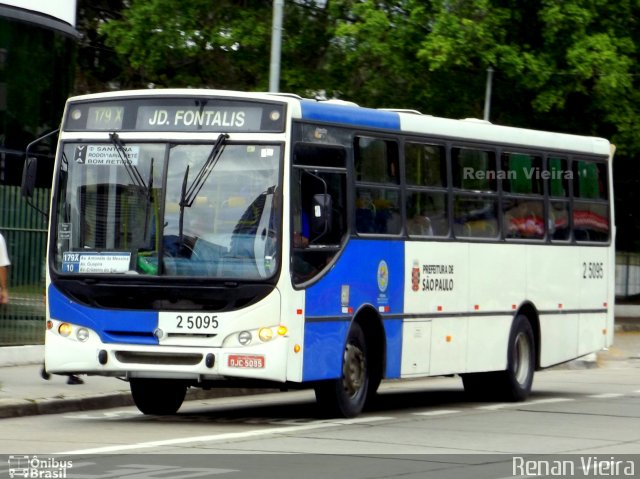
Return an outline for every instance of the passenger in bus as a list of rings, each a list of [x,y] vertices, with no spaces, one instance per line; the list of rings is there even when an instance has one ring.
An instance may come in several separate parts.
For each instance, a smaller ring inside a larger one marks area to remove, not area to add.
[[[313,262],[322,261],[325,257],[317,252],[310,252],[305,250],[310,246],[311,234],[311,229],[309,216],[304,208],[299,208],[299,211],[294,213],[292,243],[293,248],[292,257],[292,270],[293,278],[296,283],[300,283],[308,280],[315,276],[325,264],[317,265]]]
[[[356,228],[359,233],[373,233],[375,228],[376,208],[371,198],[370,193],[366,192],[362,192],[361,196],[356,201]]]
[[[301,210],[294,214],[293,243],[294,248],[304,248],[308,247],[309,243],[310,233],[310,229],[309,218],[307,212],[303,209],[299,209]]]
[[[417,212],[413,217],[408,220],[407,227],[409,235],[424,236],[433,236],[433,232],[432,223],[429,217],[427,216],[426,211],[421,212]]]

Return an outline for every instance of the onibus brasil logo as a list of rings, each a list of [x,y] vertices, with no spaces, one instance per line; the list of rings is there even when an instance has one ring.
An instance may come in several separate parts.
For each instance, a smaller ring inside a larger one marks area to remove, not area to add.
[[[38,458],[38,456],[31,457],[26,455],[10,455],[8,459],[9,469],[9,474],[10,478],[18,477],[40,479],[63,479],[67,477],[67,469],[72,468],[72,461],[67,461],[49,457],[47,458]]]

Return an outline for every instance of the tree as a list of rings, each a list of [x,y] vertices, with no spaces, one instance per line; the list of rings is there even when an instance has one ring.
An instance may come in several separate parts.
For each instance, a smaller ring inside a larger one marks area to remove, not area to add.
[[[145,87],[149,84],[164,87],[210,87],[243,90],[251,90],[266,84],[263,71],[268,71],[268,64],[271,27],[271,1],[225,0],[213,2],[209,0],[192,0],[178,3],[174,0],[146,0],[142,1],[132,1],[123,9],[121,17],[112,19],[102,25],[99,31],[106,37],[106,43],[122,58],[126,58],[129,69],[123,80],[124,86]]]
[[[99,32],[100,27],[110,20],[119,18],[124,7],[124,0],[78,0],[77,28],[80,34],[76,64],[76,77],[74,91],[78,94],[108,90],[121,85],[121,81],[128,69],[126,58],[120,57],[110,48],[104,44],[104,38]]]
[[[612,4],[604,0],[579,0],[527,2],[522,0],[480,0],[473,2],[445,0],[434,0],[433,30],[422,42],[418,56],[429,64],[431,71],[450,71],[456,68],[463,68],[480,75],[491,65],[503,83],[493,92],[498,108],[493,109],[504,123],[578,133],[606,136],[618,144],[619,154],[636,154],[640,149],[640,138],[633,134],[640,125],[640,105],[634,68],[637,61],[636,44],[640,31],[635,20],[640,12],[637,2],[625,1]]]

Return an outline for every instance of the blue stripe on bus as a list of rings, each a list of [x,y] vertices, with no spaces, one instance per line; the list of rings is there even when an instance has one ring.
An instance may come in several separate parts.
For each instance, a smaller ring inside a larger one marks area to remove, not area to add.
[[[325,102],[320,102],[305,100],[301,101],[302,119],[333,123],[341,123],[365,127],[370,127],[397,130],[400,130],[400,119],[398,113],[394,112],[365,108],[343,105],[338,105]]]
[[[51,284],[48,290],[48,299],[51,318],[57,320],[71,323],[89,328],[96,332],[104,343],[147,344],[158,345],[158,340],[152,335],[158,323],[158,313],[150,311],[137,311],[107,310],[87,307],[74,302],[68,299]]]
[[[404,243],[399,241],[354,240],[348,243],[340,259],[329,273],[306,291],[305,312],[307,316],[334,318],[337,320],[317,321],[305,323],[303,374],[304,381],[338,378],[340,374],[344,346],[352,315],[364,306],[371,306],[383,316],[401,315],[403,311],[404,282]],[[384,325],[387,338],[387,377],[399,377],[400,371],[402,320],[384,320]],[[343,286],[349,286],[349,303],[346,307],[351,308],[352,313],[344,312],[341,300]],[[368,258],[365,263],[361,258]]]
[[[403,322],[400,318],[393,320],[388,320],[384,321],[385,332],[387,345],[386,350],[386,360],[387,360],[385,377],[388,379],[399,378],[401,373],[402,340],[402,328]]]

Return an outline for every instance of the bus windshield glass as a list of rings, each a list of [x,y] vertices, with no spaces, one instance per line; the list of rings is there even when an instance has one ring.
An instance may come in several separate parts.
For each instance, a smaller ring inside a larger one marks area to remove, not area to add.
[[[273,144],[226,144],[224,135],[212,143],[184,144],[123,142],[113,133],[110,142],[64,143],[53,220],[55,243],[54,266],[59,274],[134,274],[170,277],[200,277],[241,280],[258,280],[272,277],[278,266],[281,208],[279,181],[282,148]]]

